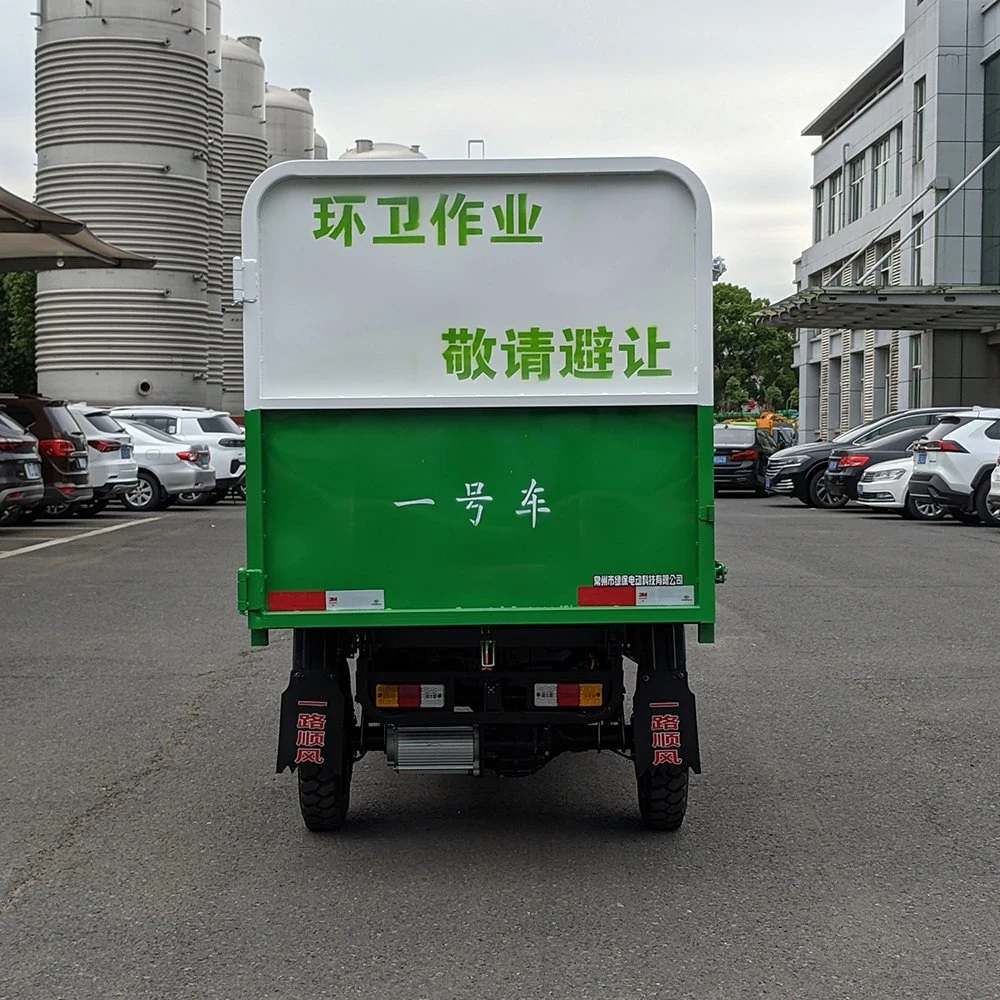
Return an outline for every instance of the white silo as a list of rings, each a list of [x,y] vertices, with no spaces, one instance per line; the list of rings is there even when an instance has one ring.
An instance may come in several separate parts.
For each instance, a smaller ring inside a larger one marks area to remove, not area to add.
[[[208,405],[218,407],[223,403],[223,314],[224,264],[223,229],[224,210],[222,198],[224,101],[222,89],[222,61],[221,0],[207,0],[206,51],[208,70],[207,108],[208,144],[208,215],[209,227],[207,300],[208,322],[206,353],[206,389]]]
[[[223,253],[225,272],[223,303],[223,398],[226,408],[236,412],[243,411],[243,340],[242,307],[232,302],[232,259],[241,255],[241,214],[244,197],[251,183],[267,166],[267,144],[264,119],[265,109],[265,68],[260,52],[261,38],[243,35],[240,39],[224,37],[222,48],[222,72],[224,103],[223,148]]]
[[[419,145],[409,145],[387,142],[376,142],[366,139],[358,139],[353,146],[340,155],[339,160],[354,159],[427,159],[420,149]]]
[[[313,159],[320,160],[326,160],[329,158],[328,145],[325,139],[317,132],[315,132],[313,145],[314,149],[313,155]]]
[[[313,159],[314,138],[315,134],[313,110],[309,101],[310,91],[304,87],[289,90],[267,83],[265,96],[266,118],[266,130],[268,153],[268,167],[287,160]]]
[[[39,274],[36,321],[39,391],[61,397],[117,402],[156,401],[198,404],[206,400],[208,246],[206,0],[99,0],[47,0],[41,5],[36,48],[36,101],[37,199],[42,205],[85,222],[104,240],[158,260],[155,270],[56,271]]]

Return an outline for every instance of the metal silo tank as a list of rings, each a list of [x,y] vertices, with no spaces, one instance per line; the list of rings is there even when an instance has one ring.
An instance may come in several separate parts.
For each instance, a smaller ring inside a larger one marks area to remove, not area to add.
[[[340,155],[339,160],[354,159],[427,159],[420,149],[419,145],[407,145],[389,142],[376,142],[366,139],[358,139],[353,146]]]
[[[87,223],[97,235],[120,246],[157,259],[157,268],[149,271],[96,270],[44,272],[38,278],[36,341],[40,391],[58,396],[116,402],[157,401],[198,404],[206,400],[208,248],[208,197],[206,0],[98,0],[83,0],[46,0],[40,12],[36,51],[36,100],[37,198],[42,205]]]
[[[208,405],[219,407],[223,401],[223,366],[224,344],[223,322],[224,264],[223,230],[224,210],[222,197],[224,101],[222,89],[222,61],[221,0],[207,0],[206,22],[208,158],[208,215],[209,229],[207,302],[208,322],[206,360],[206,389]]]
[[[325,139],[316,131],[314,134],[314,148],[313,159],[322,160],[326,160],[329,158],[328,149],[328,145]]]
[[[314,135],[314,113],[308,98],[311,91],[300,87],[292,91],[267,83],[265,96],[266,116],[266,130],[269,166],[290,160],[313,159]]]
[[[242,308],[232,302],[232,259],[241,255],[241,214],[244,197],[251,183],[267,166],[267,147],[264,118],[265,90],[265,67],[260,52],[261,39],[255,36],[244,36],[238,39],[224,37],[222,45],[222,74],[224,101],[223,150],[223,252],[225,271],[223,302],[223,397],[226,408],[239,413],[243,408],[243,341]]]

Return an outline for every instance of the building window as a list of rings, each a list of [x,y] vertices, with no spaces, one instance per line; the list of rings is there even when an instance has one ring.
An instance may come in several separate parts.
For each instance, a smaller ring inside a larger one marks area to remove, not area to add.
[[[914,285],[922,285],[923,256],[924,242],[923,213],[919,213],[913,217],[913,227],[917,227],[913,238],[912,261],[912,280]]]
[[[921,338],[919,334],[910,337],[910,350],[912,390],[910,402],[910,407],[917,407],[921,406],[922,385]]]
[[[982,262],[982,284],[987,285],[1000,285],[1000,162],[995,158],[983,171]],[[995,151],[1000,144],[1000,56],[994,56],[985,64],[984,83],[984,157]]]
[[[914,162],[923,161],[925,149],[925,114],[927,99],[927,81],[925,76],[916,81],[914,85]]]
[[[842,227],[843,197],[843,185],[844,179],[842,170],[838,170],[827,180],[828,200],[828,234],[834,234]]]
[[[893,134],[894,139],[895,159],[895,196],[898,197],[902,194],[903,186],[903,128],[901,124],[895,130]]]
[[[824,219],[824,184],[821,183],[814,188],[814,242],[818,242],[824,238],[824,229],[823,225]]]
[[[863,205],[865,163],[864,154],[853,159],[849,164],[849,193],[848,216],[849,223],[860,220],[864,210]]]
[[[872,145],[871,154],[871,209],[876,209],[886,204],[888,200],[888,191],[889,164],[891,149],[891,137],[887,135]]]

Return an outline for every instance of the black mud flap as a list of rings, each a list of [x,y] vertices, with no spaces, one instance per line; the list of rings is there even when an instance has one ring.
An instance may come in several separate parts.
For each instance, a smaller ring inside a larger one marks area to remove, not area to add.
[[[686,676],[659,670],[646,678],[639,676],[633,704],[633,724],[635,767],[637,776],[645,775],[652,767],[667,765],[687,767],[695,773],[701,773],[697,728],[695,696],[688,687]]]
[[[344,695],[334,677],[318,672],[303,673],[292,670],[290,682],[281,699],[280,727],[276,771],[280,773],[287,769],[294,771],[299,764],[313,764],[329,767],[336,776],[343,773],[345,740],[344,725],[346,705]]]

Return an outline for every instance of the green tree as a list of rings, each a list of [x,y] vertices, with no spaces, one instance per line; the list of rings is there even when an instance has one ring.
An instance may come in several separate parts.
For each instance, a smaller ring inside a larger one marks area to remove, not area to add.
[[[797,379],[792,367],[794,336],[793,332],[757,327],[752,314],[769,304],[768,299],[754,298],[748,289],[733,284],[721,282],[714,285],[715,391],[716,399],[730,404],[734,395],[741,396],[741,402],[747,399],[776,398],[786,399],[797,386]]]
[[[728,411],[740,408],[747,398],[743,383],[737,377],[733,376],[728,379],[724,388],[722,397],[723,409]]]
[[[10,272],[0,275],[0,391],[35,392],[37,386],[35,368],[35,306],[36,274],[32,272]]]

